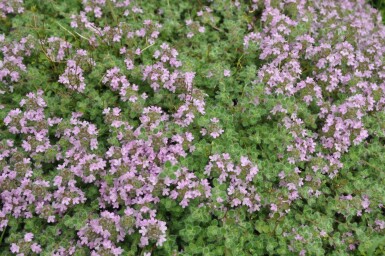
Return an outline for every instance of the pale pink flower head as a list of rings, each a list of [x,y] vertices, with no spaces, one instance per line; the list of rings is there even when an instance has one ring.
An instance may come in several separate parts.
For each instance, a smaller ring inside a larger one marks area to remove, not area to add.
[[[27,242],[31,242],[34,236],[32,233],[26,233],[24,237],[24,240]]]
[[[17,244],[13,243],[12,242],[11,247],[10,249],[12,253],[18,253],[20,249],[20,248]]]

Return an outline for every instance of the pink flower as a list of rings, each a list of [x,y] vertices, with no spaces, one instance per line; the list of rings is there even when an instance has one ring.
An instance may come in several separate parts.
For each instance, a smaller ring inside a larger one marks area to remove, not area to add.
[[[55,216],[49,216],[47,220],[48,223],[54,223],[55,221]]]
[[[369,202],[368,198],[365,197],[363,201],[362,200],[361,204],[364,209],[367,209],[369,207],[370,203],[370,200]]]
[[[230,77],[230,70],[224,70],[224,76],[226,77]]]
[[[295,237],[295,241],[296,240],[302,241],[303,239],[304,238],[300,235],[298,233]]]
[[[10,249],[12,253],[18,253],[20,248],[19,247],[19,246],[14,243],[13,244],[12,242],[11,247]]]
[[[241,162],[241,166],[246,166],[250,164],[251,163],[249,159],[247,157],[243,156],[242,155],[240,160]]]
[[[33,241],[32,240],[34,236],[32,233],[26,233],[24,237],[24,240],[27,242]]]
[[[31,250],[36,253],[40,253],[42,251],[41,246],[36,243],[33,243],[31,246]]]
[[[218,123],[219,121],[219,119],[215,117],[213,118],[212,118],[209,120],[213,123]]]
[[[118,256],[122,254],[124,252],[122,248],[118,247],[119,248],[114,248],[111,250],[114,256]]]

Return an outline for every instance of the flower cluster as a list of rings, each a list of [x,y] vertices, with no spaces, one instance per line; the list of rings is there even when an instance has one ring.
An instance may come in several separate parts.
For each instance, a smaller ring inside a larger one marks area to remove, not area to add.
[[[72,45],[61,38],[57,37],[51,37],[41,42],[43,46],[44,44],[46,48],[45,52],[48,58],[53,62],[60,62],[64,60],[66,56],[70,55],[70,50],[72,47]]]
[[[3,18],[4,18],[9,14],[24,13],[23,0],[1,0],[0,3],[0,17]]]
[[[59,118],[45,118],[44,110],[47,106],[47,105],[42,96],[44,92],[40,90],[36,93],[31,93],[27,94],[27,97],[21,100],[20,105],[25,111],[18,109],[11,110],[5,118],[4,122],[10,133],[17,134],[23,134],[22,147],[25,152],[30,152],[30,156],[34,156],[35,154],[44,153],[52,147],[49,138],[49,128],[62,120]]]
[[[178,53],[175,49],[170,48],[169,44],[161,44],[161,49],[154,52],[154,57],[161,60],[152,65],[145,66],[143,69],[143,79],[149,81],[151,88],[157,91],[161,88],[163,88],[171,92],[176,94],[180,102],[176,112],[172,115],[178,125],[185,127],[191,124],[195,117],[199,115],[205,114],[205,103],[204,99],[205,95],[201,90],[193,87],[193,81],[195,76],[195,72],[183,72],[177,69],[172,69],[182,66],[182,62],[177,59]]]
[[[32,37],[24,37],[19,40],[15,41],[7,41],[4,35],[0,34],[0,51],[4,58],[0,62],[0,82],[10,86],[11,92],[13,88],[12,85],[19,81],[22,73],[26,72],[26,67],[23,61],[24,57],[30,56],[32,53],[32,51],[35,47],[34,41]],[[0,4],[1,7],[1,1]]]
[[[92,251],[91,255],[120,255],[124,251],[119,247],[117,247],[113,244],[124,240],[125,233],[124,229],[121,225],[121,220],[120,216],[113,213],[107,211],[103,211],[98,219],[93,219],[84,227],[77,233],[80,239],[80,243],[83,245],[87,245]]]
[[[164,180],[164,185],[167,187],[162,190],[162,195],[167,196],[174,200],[179,199],[180,205],[184,208],[188,206],[190,201],[195,198],[205,197],[208,198],[211,196],[211,187],[209,183],[206,179],[200,180],[191,172],[187,168],[183,167],[175,172],[175,179],[171,179],[167,176]]]
[[[195,22],[190,19],[189,19],[185,21],[186,26],[188,27],[189,31],[187,34],[188,39],[189,38],[192,38],[195,34],[200,33],[204,33],[205,31],[205,27],[200,25],[200,23],[196,21]]]
[[[128,101],[133,104],[135,103],[139,103],[141,105],[137,107],[143,106],[142,105],[144,101],[147,97],[146,93],[142,93],[140,96],[138,92],[139,88],[138,85],[132,84],[130,84],[130,83],[125,75],[123,75],[118,67],[114,67],[114,68],[107,70],[106,74],[103,79],[102,82],[109,85],[112,91],[118,91],[120,96],[120,98],[123,102]]]
[[[254,212],[259,210],[261,206],[261,199],[257,192],[256,188],[253,184],[253,178],[257,175],[259,170],[257,166],[252,163],[247,157],[242,156],[240,159],[240,164],[236,165],[232,162],[229,154],[225,153],[221,155],[218,154],[210,156],[210,162],[205,168],[205,173],[207,176],[215,178],[219,184],[223,183],[228,184],[226,189],[227,193],[225,198],[219,197],[215,199],[218,203],[229,203],[231,207],[236,207],[240,205],[247,207],[249,212]]]
[[[210,124],[206,127],[208,128],[202,128],[201,133],[203,136],[207,134],[211,136],[211,137],[215,139],[216,138],[220,136],[224,131],[219,123],[219,119],[214,117],[210,119]]]
[[[23,240],[20,240],[16,243],[12,243],[10,248],[11,252],[21,256],[26,255],[38,255],[42,250],[40,245],[32,241],[34,237],[34,233],[26,233]]]
[[[84,70],[91,67],[95,65],[94,61],[90,58],[85,50],[77,50],[76,53],[72,59],[68,59],[67,62],[66,68],[63,74],[60,76],[58,81],[69,89],[75,91],[77,91],[81,93],[84,92],[86,86],[85,82],[84,73],[83,75]]]

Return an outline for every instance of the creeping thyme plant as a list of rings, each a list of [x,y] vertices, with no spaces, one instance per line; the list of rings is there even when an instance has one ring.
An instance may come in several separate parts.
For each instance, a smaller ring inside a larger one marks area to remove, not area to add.
[[[385,27],[380,13],[364,0],[145,0],[68,0],[64,1],[0,0],[0,255],[89,255],[96,256],[141,255],[385,255]]]

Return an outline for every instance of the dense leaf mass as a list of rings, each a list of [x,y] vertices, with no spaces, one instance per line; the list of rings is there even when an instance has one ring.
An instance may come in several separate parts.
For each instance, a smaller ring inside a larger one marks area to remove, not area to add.
[[[385,146],[385,27],[380,13],[363,0],[200,0],[196,1],[148,0],[68,0],[64,1],[0,0],[0,255],[93,255],[234,255],[383,255],[385,251]]]

